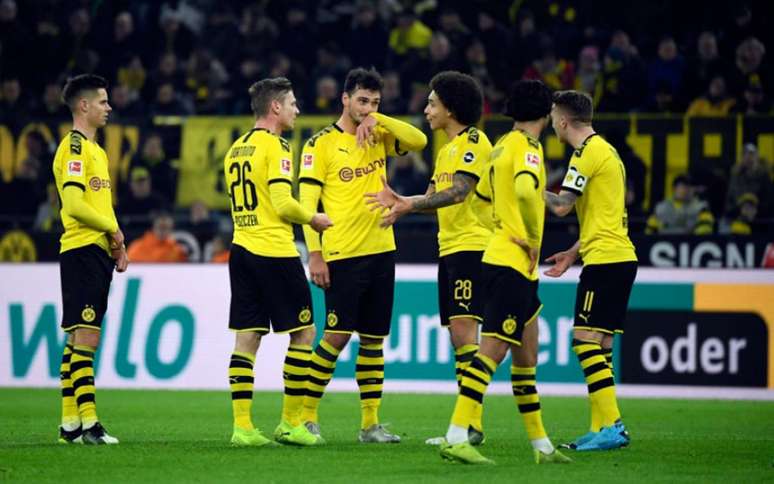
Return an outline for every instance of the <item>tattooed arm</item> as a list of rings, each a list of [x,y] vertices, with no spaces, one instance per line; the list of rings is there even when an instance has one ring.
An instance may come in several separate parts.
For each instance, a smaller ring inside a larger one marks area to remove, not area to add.
[[[558,216],[563,217],[571,212],[577,199],[577,195],[575,193],[565,190],[561,190],[559,194],[548,191],[544,191],[544,198],[548,207],[552,213]]]
[[[476,185],[475,179],[469,175],[461,173],[455,173],[453,177],[453,186],[439,192],[435,192],[418,197],[411,201],[411,207],[412,211],[428,210],[433,210],[463,202]]]

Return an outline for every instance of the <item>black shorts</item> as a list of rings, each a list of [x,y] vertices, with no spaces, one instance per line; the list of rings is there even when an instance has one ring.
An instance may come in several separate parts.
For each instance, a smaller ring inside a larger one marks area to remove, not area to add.
[[[331,286],[325,291],[326,311],[326,332],[350,334],[356,332],[365,337],[383,338],[389,335],[392,316],[395,275],[395,252],[382,253],[333,261],[328,263]]]
[[[267,257],[254,254],[239,245],[233,244],[229,261],[229,270],[231,293],[229,329],[239,332],[252,331],[264,334],[268,333],[271,327],[275,333],[287,333],[313,326],[313,310],[310,289],[299,257]]]
[[[482,270],[483,288],[486,294],[484,310],[484,320],[480,334],[500,339],[509,343],[520,345],[525,327],[535,321],[542,307],[538,294],[538,280],[531,281],[513,268],[482,263]]]
[[[460,318],[470,318],[482,321],[482,301],[484,293],[481,286],[481,261],[484,251],[462,251],[439,258],[438,268],[438,296],[441,325],[448,326],[451,319]]]
[[[629,299],[637,271],[637,262],[621,262],[617,263],[588,265],[583,267],[576,293],[574,324],[575,329],[584,329],[611,334],[616,333],[622,333]]]
[[[60,254],[60,273],[63,307],[61,326],[65,331],[70,331],[80,327],[100,330],[107,305],[109,290],[115,265],[114,260],[108,255],[104,249],[94,244],[69,250]]]

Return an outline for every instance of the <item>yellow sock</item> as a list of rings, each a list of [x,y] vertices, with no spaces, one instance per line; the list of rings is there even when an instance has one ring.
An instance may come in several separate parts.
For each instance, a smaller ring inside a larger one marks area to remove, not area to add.
[[[254,380],[254,364],[255,356],[248,353],[236,351],[231,355],[229,369],[229,379],[231,394],[234,425],[245,430],[252,430],[254,427],[251,418],[251,409],[253,396]]]
[[[372,344],[360,344],[356,364],[356,378],[360,392],[361,412],[361,429],[366,429],[378,423],[378,410],[381,403],[384,378],[384,367],[383,342]]]
[[[310,361],[312,357],[312,347],[309,345],[291,345],[288,348],[283,367],[284,394],[283,401],[282,419],[294,427],[301,423],[301,411],[305,394]]]
[[[306,385],[306,391],[303,400],[303,406],[301,416],[301,422],[318,422],[318,410],[320,402],[326,387],[333,375],[340,350],[337,349],[324,340],[321,340],[311,357],[309,372]]]
[[[88,346],[83,346],[77,345],[73,347],[73,352],[70,361],[70,376],[73,382],[74,395],[77,405],[79,416],[84,429],[92,427],[98,420],[96,410],[95,393],[94,372],[93,367],[94,349]]]
[[[600,344],[594,341],[585,341],[573,339],[573,349],[577,356],[583,370],[588,389],[589,397],[591,401],[592,419],[592,431],[599,431],[594,425],[605,426],[610,426],[621,417],[618,407],[615,392],[615,385],[612,372],[606,361]]]
[[[470,426],[475,417],[477,408],[483,404],[483,398],[497,365],[492,359],[478,352],[463,374],[463,377],[451,422],[455,426],[466,429]]]
[[[66,343],[63,353],[60,369],[60,377],[62,401],[62,417],[61,421],[63,426],[66,430],[75,430],[80,424],[80,417],[74,391],[71,375],[71,361],[73,346]]]
[[[511,378],[513,394],[520,413],[523,419],[528,437],[531,441],[547,437],[543,424],[539,396],[536,389],[536,367],[523,367],[511,366]]]
[[[461,385],[462,377],[464,370],[468,367],[478,351],[479,347],[477,344],[467,344],[455,349],[455,373],[457,380],[458,387]],[[483,410],[483,406],[478,406],[475,411],[471,426],[478,431],[483,431],[482,416]]]

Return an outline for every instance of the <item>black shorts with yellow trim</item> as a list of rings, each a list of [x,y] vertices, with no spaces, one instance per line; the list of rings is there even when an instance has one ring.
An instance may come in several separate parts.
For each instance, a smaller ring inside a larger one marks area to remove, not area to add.
[[[521,345],[523,333],[526,326],[534,322],[543,306],[538,295],[538,281],[528,279],[513,268],[482,263],[482,269],[483,289],[486,295],[484,310],[484,319],[481,332],[482,336],[494,337],[512,344]]]
[[[480,322],[483,318],[482,308],[484,291],[482,287],[481,270],[483,251],[461,251],[440,257],[438,267],[438,296],[441,325],[448,326],[451,319],[462,318],[474,319]]]
[[[301,261],[299,257],[268,257],[254,254],[235,243],[232,247],[229,263],[229,270],[231,293],[229,329],[239,332],[252,331],[265,334],[272,330],[276,333],[289,333],[313,326],[313,309],[309,285]]]
[[[362,336],[373,338],[383,338],[389,335],[392,317],[395,276],[395,251],[356,257],[329,262],[330,286],[325,292],[326,310],[325,332],[349,334],[356,332]]]
[[[623,333],[626,313],[629,299],[637,271],[637,261],[627,262],[587,265],[583,267],[576,293],[574,324],[574,329],[583,329],[610,334]]]
[[[107,308],[109,290],[115,265],[114,260],[108,255],[104,249],[94,244],[69,250],[60,254],[60,273],[63,307],[61,326],[66,332],[79,328],[101,329],[103,318]]]

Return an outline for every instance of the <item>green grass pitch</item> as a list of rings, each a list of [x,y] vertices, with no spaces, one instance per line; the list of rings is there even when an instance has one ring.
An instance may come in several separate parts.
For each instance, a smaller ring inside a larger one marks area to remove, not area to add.
[[[388,445],[358,444],[359,406],[356,393],[328,393],[321,402],[321,425],[328,445],[314,448],[231,448],[228,444],[231,428],[230,397],[228,392],[97,390],[98,412],[109,431],[122,440],[118,447],[57,446],[56,442],[60,405],[57,389],[0,389],[0,481],[47,482],[341,482],[353,483],[396,482],[571,482],[580,484],[607,482],[774,482],[774,402],[759,402],[622,399],[620,404],[633,441],[628,449],[598,453],[568,453],[576,462],[566,466],[538,466],[533,463],[530,447],[512,397],[487,396],[485,411],[486,444],[480,450],[498,464],[487,468],[444,463],[435,448],[423,444],[426,438],[444,433],[455,401],[451,395],[386,394],[380,417],[403,437],[403,443]],[[584,433],[587,423],[586,399],[580,398],[543,397],[543,420],[555,444]],[[278,421],[281,402],[281,393],[256,393],[253,408],[254,423],[271,434]]]

